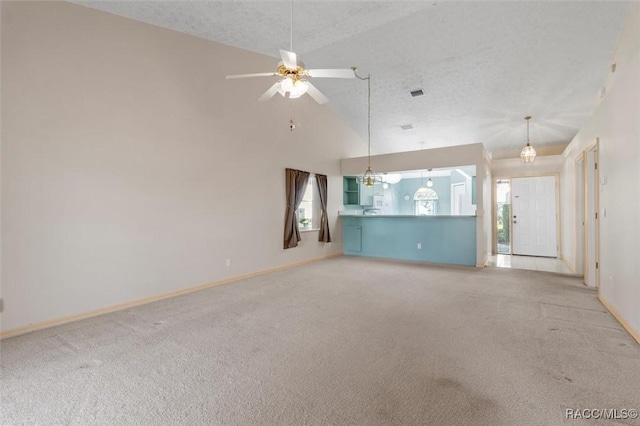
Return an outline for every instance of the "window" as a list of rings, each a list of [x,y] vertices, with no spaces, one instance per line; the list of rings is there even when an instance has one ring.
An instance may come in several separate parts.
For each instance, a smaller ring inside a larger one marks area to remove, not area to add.
[[[298,216],[299,229],[302,231],[307,230],[314,230],[319,228],[320,220],[320,203],[318,197],[318,193],[315,175],[310,175],[304,195],[297,212]]]
[[[415,211],[415,215],[437,215],[437,210],[438,196],[436,192],[432,189],[424,187],[420,187],[414,195]]]

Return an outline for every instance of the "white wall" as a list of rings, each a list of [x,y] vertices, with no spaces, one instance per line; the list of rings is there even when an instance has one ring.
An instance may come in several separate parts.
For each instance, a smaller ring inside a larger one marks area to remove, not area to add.
[[[483,188],[481,193],[478,193],[478,197],[482,196],[483,215],[482,222],[484,249],[484,254],[482,266],[486,265],[488,259],[488,255],[492,253],[492,222],[496,220],[493,217],[492,192],[493,188],[492,169],[491,161],[485,150],[484,155],[484,176],[482,180],[476,179]]]
[[[596,111],[589,121],[578,133],[563,154],[564,162],[561,174],[562,186],[561,206],[564,223],[562,230],[562,255],[575,265],[577,253],[575,249],[576,225],[579,221],[574,203],[575,159],[589,145],[599,138],[599,176],[607,182],[600,182],[600,293],[636,332],[640,331],[640,243],[640,119],[640,38],[638,28],[640,20],[640,3],[634,3],[617,49],[617,68],[614,76],[610,75],[607,79],[608,90]]]
[[[537,156],[533,163],[524,164],[520,158],[492,160],[492,172],[495,178],[506,177],[533,176],[545,175],[559,173],[562,168],[564,159],[563,155],[552,155],[550,156]]]
[[[476,238],[477,266],[485,266],[489,252],[490,254],[491,216],[491,203],[486,201],[490,199],[491,178],[490,161],[482,143],[471,144],[449,147],[421,150],[371,156],[372,169],[376,172],[390,172],[414,170],[433,168],[449,168],[470,165],[476,165],[477,185],[477,192],[476,196],[477,204]],[[359,175],[367,168],[368,157],[358,157],[356,158],[344,158],[341,162],[341,170],[344,175]]]
[[[307,97],[295,101],[295,114],[300,126],[294,133],[288,132],[289,102],[279,97],[265,104],[256,101],[270,83],[269,78],[227,82],[225,75],[273,68],[278,60],[68,3],[60,2],[2,2],[2,263],[3,331],[340,252],[342,248],[337,212],[342,207],[342,182],[339,159],[353,155],[365,145],[327,106],[319,106]],[[334,244],[317,243],[317,232],[304,233],[300,248],[282,250],[285,203],[284,175],[286,166],[329,175],[329,212]],[[358,84],[338,80],[335,84]]]
[[[3,91],[1,82],[2,80],[2,55],[0,54],[0,194],[1,196],[2,178],[2,137],[1,139],[2,131],[2,116],[3,118],[2,110],[2,106],[3,102],[1,100]],[[3,309],[3,300],[1,270],[2,272],[2,244],[0,244],[0,330],[2,330],[3,324],[3,317],[2,313]],[[1,54],[2,48],[2,7],[0,7],[0,52]],[[2,198],[0,195],[0,238],[2,234],[2,210]]]

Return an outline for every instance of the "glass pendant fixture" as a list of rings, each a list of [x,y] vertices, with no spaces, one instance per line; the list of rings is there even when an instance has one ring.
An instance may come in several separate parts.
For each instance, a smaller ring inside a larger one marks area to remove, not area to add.
[[[367,117],[368,121],[368,166],[365,172],[361,175],[357,177],[357,181],[363,184],[368,187],[372,187],[377,183],[383,183],[383,180],[381,176],[373,171],[371,167],[371,99],[370,74],[365,78],[361,77],[356,74],[356,76],[361,80],[367,80],[368,88],[368,113]]]
[[[402,179],[402,175],[401,174],[393,173],[391,174],[387,173],[383,173],[383,182],[389,184],[397,184]]]
[[[524,119],[525,119],[527,123],[527,142],[525,146],[522,150],[520,154],[521,159],[525,163],[529,163],[533,162],[536,156],[536,152],[530,142],[529,137],[529,122],[532,117],[527,115]]]
[[[429,173],[429,177],[427,183],[427,187],[431,188],[433,185],[434,184],[431,178],[431,174],[432,168],[428,169]]]

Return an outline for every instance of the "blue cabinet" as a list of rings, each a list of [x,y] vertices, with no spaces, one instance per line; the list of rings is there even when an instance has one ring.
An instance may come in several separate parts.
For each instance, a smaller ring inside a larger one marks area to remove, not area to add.
[[[429,262],[434,263],[476,266],[476,226],[477,218],[473,216],[396,216],[372,215],[370,216],[343,216],[343,253],[347,255]]]
[[[343,251],[345,252],[358,253],[362,251],[362,227],[358,225],[344,224],[343,231],[343,236],[344,240]]]
[[[352,176],[344,176],[343,179],[343,205],[360,205],[360,186],[357,181],[357,178]]]
[[[376,184],[372,187],[368,187],[358,182],[357,177],[351,176],[345,176],[343,179],[343,203],[345,206],[350,205],[370,207],[374,205],[374,195],[378,196],[382,196],[384,192],[382,184]]]

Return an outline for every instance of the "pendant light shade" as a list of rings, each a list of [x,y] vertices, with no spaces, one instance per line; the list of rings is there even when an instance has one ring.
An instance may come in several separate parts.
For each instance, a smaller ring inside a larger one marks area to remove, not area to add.
[[[382,178],[384,183],[391,184],[397,184],[402,179],[402,175],[400,174],[393,174],[383,173]]]
[[[530,116],[526,116],[525,119],[527,123],[527,142],[525,146],[522,150],[520,154],[521,159],[525,163],[529,163],[533,162],[536,156],[536,152],[530,142],[529,137],[529,122],[532,117]]]
[[[368,113],[367,117],[368,121],[368,166],[365,172],[361,175],[357,177],[357,181],[363,184],[368,187],[372,187],[377,183],[383,183],[382,177],[373,171],[371,167],[371,95],[370,74],[365,79],[357,75],[355,76],[362,80],[367,80],[368,86]]]

